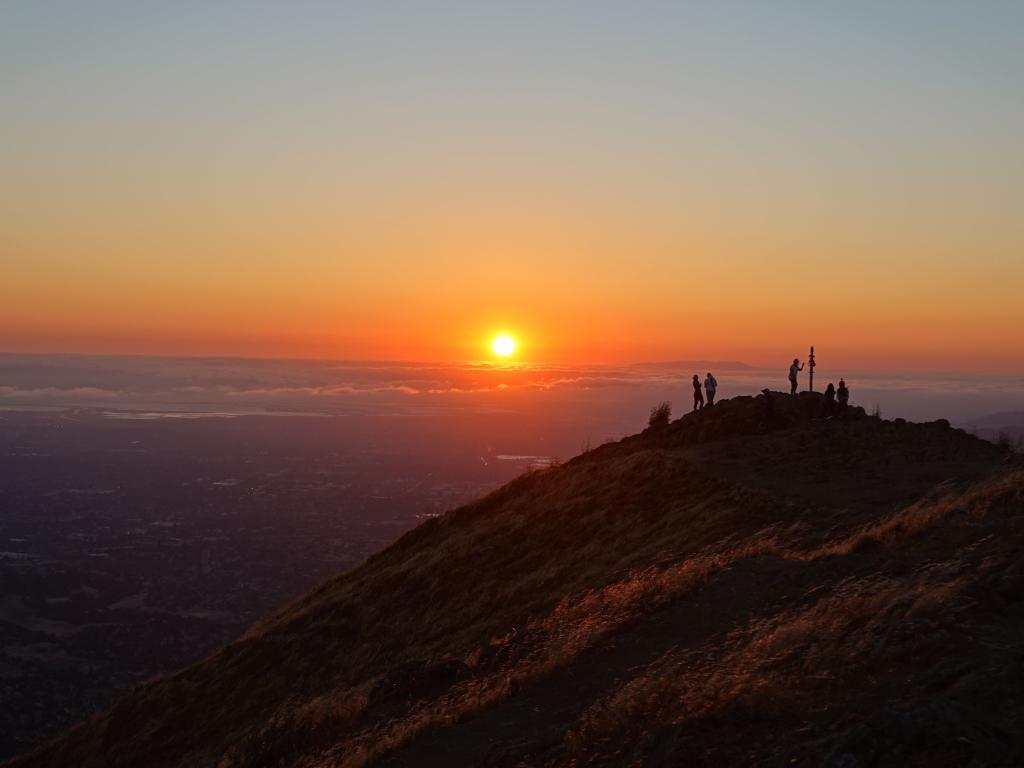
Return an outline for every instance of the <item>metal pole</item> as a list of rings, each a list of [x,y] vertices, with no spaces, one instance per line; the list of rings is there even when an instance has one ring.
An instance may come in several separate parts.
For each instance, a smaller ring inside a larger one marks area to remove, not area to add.
[[[809,391],[814,392],[814,368],[816,364],[814,354],[814,347],[811,346],[808,360],[809,374]]]

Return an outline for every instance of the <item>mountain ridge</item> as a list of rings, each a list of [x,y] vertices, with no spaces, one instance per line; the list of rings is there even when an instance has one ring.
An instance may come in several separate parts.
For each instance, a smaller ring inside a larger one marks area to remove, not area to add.
[[[1021,665],[1011,639],[1023,626],[1024,579],[1019,562],[1024,472],[1020,459],[942,422],[883,421],[852,408],[846,418],[823,420],[821,395],[766,394],[728,400],[669,424],[596,448],[554,468],[528,473],[487,496],[415,528],[390,547],[259,623],[246,636],[198,664],[140,687],[112,708],[10,765],[178,765],[243,766],[720,764],[875,764],[899,753],[898,764],[933,764],[938,759],[1008,766],[1022,754],[1021,706],[1004,686],[1020,681]],[[981,655],[958,632],[965,625],[985,644]],[[915,658],[952,657],[955,670]],[[925,628],[937,647],[913,645]]]

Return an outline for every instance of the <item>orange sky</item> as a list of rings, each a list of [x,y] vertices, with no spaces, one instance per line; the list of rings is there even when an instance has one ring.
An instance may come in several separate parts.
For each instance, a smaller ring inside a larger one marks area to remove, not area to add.
[[[804,13],[791,26],[725,19],[709,9],[696,30],[692,18],[598,19],[579,14],[535,19],[500,10],[449,18],[334,17],[236,19],[226,7],[203,21],[150,10],[123,20],[133,34],[113,37],[102,17],[85,26],[26,8],[7,12],[2,91],[10,116],[2,145],[0,350],[403,359],[473,359],[488,356],[490,339],[501,330],[517,337],[523,359],[572,363],[707,358],[777,365],[813,344],[848,365],[901,369],[1024,371],[1024,164],[1021,153],[1020,47],[1010,46],[1020,18],[931,18],[847,19]],[[475,34],[452,34],[460,22]]]

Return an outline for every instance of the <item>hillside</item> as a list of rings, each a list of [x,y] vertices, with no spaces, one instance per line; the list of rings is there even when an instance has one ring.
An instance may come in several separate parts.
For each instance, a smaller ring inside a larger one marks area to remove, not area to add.
[[[115,706],[13,764],[21,768],[115,766],[293,766],[630,765],[1015,765],[1024,763],[1024,465],[1018,457],[943,423],[883,422],[856,409],[845,420],[818,420],[819,395],[738,397],[511,482],[485,498],[422,525],[350,573],[336,577],[200,664],[142,686]]]

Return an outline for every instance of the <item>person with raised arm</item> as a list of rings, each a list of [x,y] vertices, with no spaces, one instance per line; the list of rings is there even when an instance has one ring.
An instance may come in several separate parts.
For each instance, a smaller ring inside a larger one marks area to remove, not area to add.
[[[794,396],[797,392],[798,380],[798,373],[804,369],[798,358],[794,358],[789,370],[790,394]]]

